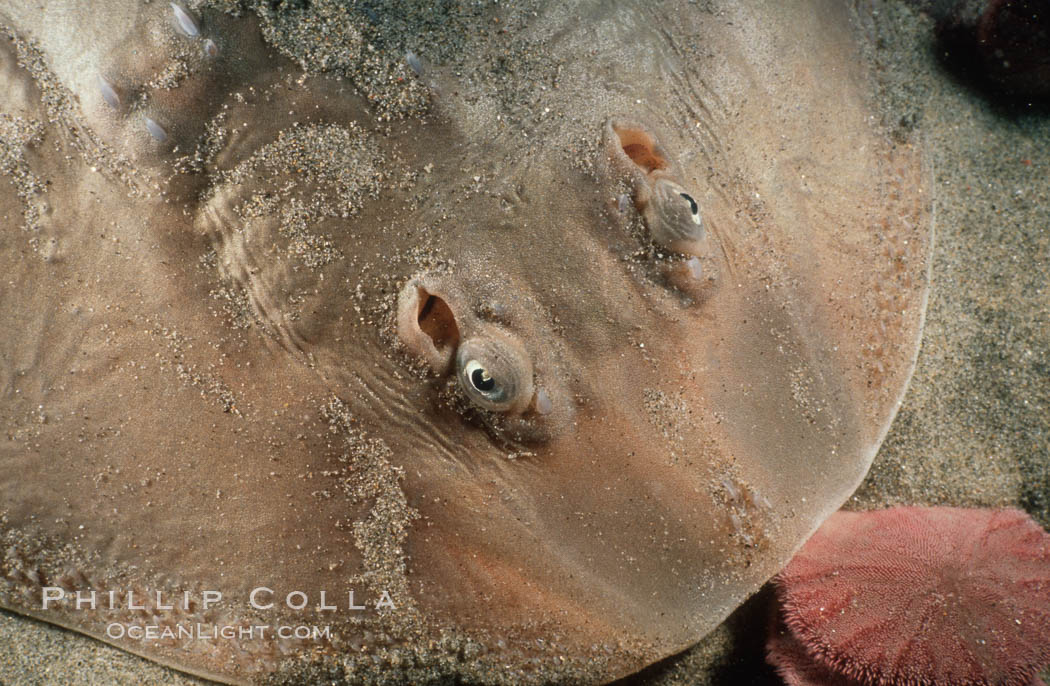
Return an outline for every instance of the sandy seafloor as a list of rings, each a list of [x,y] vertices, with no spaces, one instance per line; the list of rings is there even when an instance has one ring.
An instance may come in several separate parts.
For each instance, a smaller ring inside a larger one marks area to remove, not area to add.
[[[943,69],[933,42],[933,21],[895,0],[872,2],[879,39],[869,52],[885,82],[881,98],[887,123],[919,128],[926,149],[936,203],[936,238],[932,269],[932,289],[918,366],[902,407],[867,479],[846,506],[858,510],[905,503],[971,506],[1020,506],[1050,528],[1050,107],[1003,103]],[[77,634],[0,611],[0,684],[205,684]],[[775,684],[780,682],[762,662],[769,592],[760,592],[699,645],[624,681],[633,685],[710,684]]]

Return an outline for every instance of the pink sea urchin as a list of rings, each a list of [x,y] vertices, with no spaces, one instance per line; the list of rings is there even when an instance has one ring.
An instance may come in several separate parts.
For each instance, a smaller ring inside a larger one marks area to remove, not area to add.
[[[864,513],[839,512],[827,520],[776,579],[780,611],[769,645],[771,661],[791,684],[858,684],[885,686],[1025,686],[1039,682],[1035,672],[1050,661],[1050,536],[1023,511],[903,507]]]

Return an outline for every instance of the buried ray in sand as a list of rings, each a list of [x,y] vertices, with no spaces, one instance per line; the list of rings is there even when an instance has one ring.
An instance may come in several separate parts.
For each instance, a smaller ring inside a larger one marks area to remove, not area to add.
[[[409,681],[453,673],[474,681],[606,680],[632,672],[698,640],[773,574],[860,482],[899,402],[914,362],[925,304],[931,222],[920,159],[911,144],[878,131],[851,13],[837,1],[722,7],[598,2],[461,11],[446,22],[460,39],[392,60],[400,24],[380,15],[321,3],[309,12],[124,3],[38,10],[3,2],[1,143],[3,259],[0,479],[0,604],[197,674],[236,684],[265,676],[359,680],[371,669]],[[276,628],[326,628],[301,635]]]

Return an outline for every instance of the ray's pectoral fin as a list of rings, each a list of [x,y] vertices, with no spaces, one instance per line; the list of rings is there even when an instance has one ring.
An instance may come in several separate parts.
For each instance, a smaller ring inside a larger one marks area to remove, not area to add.
[[[672,260],[664,265],[664,276],[672,286],[690,295],[698,295],[714,277],[715,267],[713,245],[705,225],[697,193],[691,189],[668,153],[653,134],[644,125],[621,119],[612,119],[605,124],[604,143],[613,173],[626,177],[632,193],[635,208],[641,214],[652,241],[659,246],[684,255],[682,259]]]

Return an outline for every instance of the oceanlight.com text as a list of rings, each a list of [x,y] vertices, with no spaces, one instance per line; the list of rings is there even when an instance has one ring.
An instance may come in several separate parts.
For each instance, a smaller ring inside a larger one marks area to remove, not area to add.
[[[123,639],[159,641],[168,640],[225,640],[254,641],[274,639],[292,639],[322,641],[331,639],[330,626],[298,625],[217,625],[198,623],[191,623],[168,625],[144,625],[113,622],[106,626],[106,637],[113,640]]]

